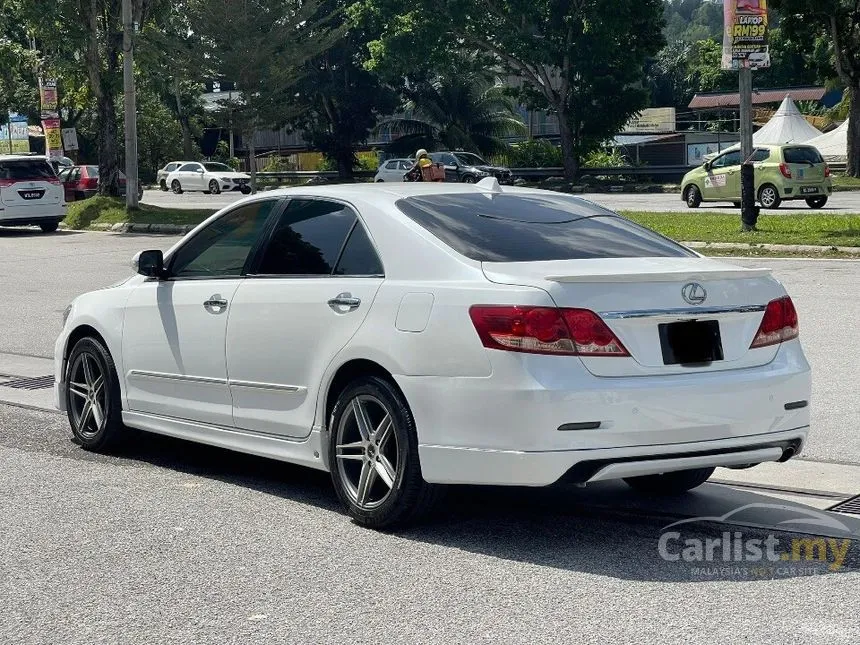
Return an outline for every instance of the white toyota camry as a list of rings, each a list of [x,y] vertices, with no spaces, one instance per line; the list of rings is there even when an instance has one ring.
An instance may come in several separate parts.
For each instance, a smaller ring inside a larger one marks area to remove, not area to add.
[[[499,186],[492,177],[477,184],[381,184],[304,187],[269,192],[239,201],[207,220],[166,253],[144,250],[134,260],[138,274],[115,286],[79,296],[69,308],[56,348],[56,402],[68,415],[75,439],[87,450],[106,451],[131,427],[331,471],[336,492],[353,519],[376,528],[414,519],[429,508],[443,484],[547,486],[559,481],[581,483],[622,478],[636,489],[676,494],[704,483],[717,465],[739,467],[789,459],[801,450],[809,426],[810,370],[799,343],[797,313],[783,286],[764,269],[747,269],[707,258],[586,200],[555,193]]]

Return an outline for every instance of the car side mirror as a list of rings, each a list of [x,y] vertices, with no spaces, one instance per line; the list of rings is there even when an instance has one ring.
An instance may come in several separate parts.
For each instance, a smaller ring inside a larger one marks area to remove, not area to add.
[[[136,254],[133,260],[132,265],[136,272],[147,277],[160,279],[165,277],[164,262],[163,254],[161,250],[145,250]]]
[[[712,166],[711,162],[709,161],[705,161],[703,164],[703,168],[706,170],[710,170]]]

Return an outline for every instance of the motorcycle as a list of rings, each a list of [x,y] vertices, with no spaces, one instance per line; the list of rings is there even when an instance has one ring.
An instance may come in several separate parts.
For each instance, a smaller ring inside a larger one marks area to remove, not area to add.
[[[404,174],[403,182],[419,182],[423,181],[436,182],[445,182],[445,172],[443,164],[439,163],[435,163],[429,166],[423,167],[416,166]]]

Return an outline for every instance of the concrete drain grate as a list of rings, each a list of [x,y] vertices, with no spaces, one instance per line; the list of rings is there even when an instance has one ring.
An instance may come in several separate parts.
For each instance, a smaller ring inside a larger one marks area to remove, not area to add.
[[[15,380],[0,383],[0,386],[16,389],[27,390],[34,390],[47,389],[53,387],[54,383],[54,379],[53,375],[42,376],[27,378],[19,378]]]
[[[828,509],[830,511],[834,511],[849,514],[860,515],[860,495],[858,495],[833,506]]]

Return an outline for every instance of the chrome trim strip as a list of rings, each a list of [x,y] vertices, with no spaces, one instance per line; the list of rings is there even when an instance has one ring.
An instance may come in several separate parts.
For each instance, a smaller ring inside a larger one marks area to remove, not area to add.
[[[134,376],[144,378],[169,380],[218,385],[227,385],[227,380],[213,377],[193,376],[157,372],[141,370],[129,370],[128,377]]]
[[[230,379],[228,383],[232,387],[239,387],[253,389],[295,392],[306,391],[307,388],[299,386],[280,384],[267,383],[247,381],[235,380]]]
[[[697,307],[643,310],[598,312],[601,318],[610,320],[661,317],[692,316],[731,314],[739,314],[761,312],[765,311],[767,305],[746,305],[739,306]]]

